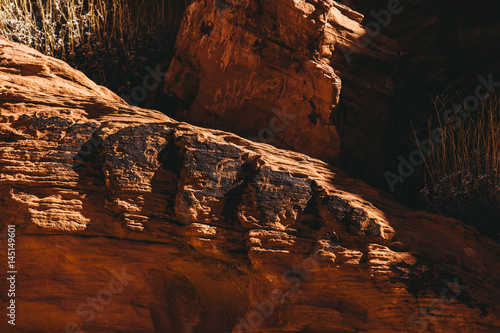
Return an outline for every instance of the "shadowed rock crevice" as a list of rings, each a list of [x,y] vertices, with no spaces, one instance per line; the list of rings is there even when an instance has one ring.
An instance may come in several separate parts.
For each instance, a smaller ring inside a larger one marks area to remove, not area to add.
[[[225,200],[222,214],[230,224],[236,224],[241,225],[238,220],[238,207],[243,200],[243,196],[253,178],[257,175],[260,170],[262,161],[259,156],[254,156],[250,157],[249,154],[245,154],[241,157],[244,161],[236,177],[236,179],[239,184],[225,194]]]
[[[215,261],[210,265],[213,271],[207,270],[196,264],[191,265],[185,262],[172,263],[169,267],[148,270],[146,279],[154,295],[149,301],[148,307],[157,332],[197,332],[201,333],[222,332],[230,332],[238,320],[245,312],[248,299],[243,286],[229,279]],[[235,269],[228,267],[228,273]]]
[[[195,287],[189,279],[181,273],[171,270],[167,270],[167,272],[162,274],[160,272],[150,271],[150,276],[153,281],[152,286],[156,292],[157,298],[150,301],[150,308],[152,319],[155,325],[155,331],[162,332],[195,332],[194,328],[202,321],[206,318],[206,313],[203,312],[200,303],[200,297]]]

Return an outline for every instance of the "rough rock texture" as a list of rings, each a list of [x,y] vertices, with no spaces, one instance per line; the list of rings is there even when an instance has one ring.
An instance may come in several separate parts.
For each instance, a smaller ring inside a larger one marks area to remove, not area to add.
[[[275,0],[251,1],[193,0],[186,10],[177,40],[175,54],[166,78],[165,92],[171,99],[160,108],[175,118],[199,125],[226,130],[263,142],[269,142],[278,147],[299,151],[340,166],[351,175],[380,188],[388,189],[384,175],[386,170],[398,173],[399,155],[406,156],[416,148],[413,142],[413,128],[422,137],[426,136],[428,119],[436,113],[432,99],[438,94],[447,94],[459,101],[456,92],[463,98],[474,92],[478,82],[477,77],[491,75],[498,83],[500,75],[498,35],[500,31],[500,3],[495,0],[486,0],[478,3],[462,0],[431,1],[343,0]],[[417,171],[399,190],[410,205],[418,199],[409,193],[418,193],[420,176]],[[284,124],[275,111],[296,116]]]
[[[351,174],[380,182],[385,148],[383,137],[387,130],[387,103],[392,92],[391,65],[397,57],[396,43],[381,35],[369,38],[371,42],[365,47],[359,47],[368,31],[359,23],[364,16],[332,0],[266,0],[262,1],[242,0],[231,1],[211,0],[207,1],[193,0],[187,8],[176,41],[175,54],[165,79],[165,92],[172,100],[161,109],[174,117],[198,125],[227,130],[248,138],[305,153],[331,163],[342,164]],[[352,62],[354,53],[359,61]]]
[[[2,233],[10,223],[17,226],[17,325],[14,330],[3,319],[0,323],[1,332],[49,332],[74,331],[73,324],[84,332],[400,332],[408,331],[459,332],[498,332],[500,328],[500,246],[457,221],[407,209],[391,201],[388,197],[317,159],[240,138],[232,134],[176,122],[159,112],[128,106],[112,93],[96,85],[61,62],[44,56],[28,48],[0,39],[0,212]],[[1,279],[0,290],[7,290],[7,280]],[[6,261],[5,248],[0,253],[3,268]],[[3,307],[7,297],[2,291]]]

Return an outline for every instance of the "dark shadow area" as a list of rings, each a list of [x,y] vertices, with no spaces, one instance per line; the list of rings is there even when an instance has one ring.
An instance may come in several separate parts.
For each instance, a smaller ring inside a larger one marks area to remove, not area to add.
[[[154,295],[149,302],[149,308],[156,332],[210,333],[217,332],[230,332],[237,323],[237,318],[243,317],[248,305],[248,298],[242,291],[238,285],[222,272],[215,269],[211,272],[206,272],[206,267],[194,262],[190,264],[184,261],[166,268],[150,270],[148,279]]]

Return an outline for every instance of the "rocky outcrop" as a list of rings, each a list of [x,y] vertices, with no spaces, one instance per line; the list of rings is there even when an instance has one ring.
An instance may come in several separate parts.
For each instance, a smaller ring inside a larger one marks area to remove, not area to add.
[[[23,332],[372,332],[434,331],[493,332],[499,331],[500,246],[457,221],[408,210],[383,194],[321,161],[299,153],[279,149],[218,130],[204,129],[173,120],[160,112],[129,106],[109,91],[96,85],[62,62],[44,56],[28,48],[0,39],[0,221],[4,234],[8,225],[15,225],[18,274],[16,299],[17,311],[16,331]],[[1,262],[6,263],[6,245],[2,239]],[[0,331],[13,331],[4,319],[0,324]],[[8,290],[8,280],[0,280],[1,291]],[[2,291],[2,303],[9,301]]]
[[[353,175],[380,182],[385,148],[383,138],[387,129],[387,103],[392,92],[391,65],[397,57],[396,43],[380,34],[376,36],[361,25],[362,15],[332,0],[307,1],[277,0],[258,1],[240,0],[227,2],[218,0],[202,1],[194,0],[187,7],[177,38],[174,57],[165,78],[164,92],[171,99],[160,108],[173,117],[198,125],[230,131],[255,141],[270,143],[278,147],[295,150],[344,167]]]
[[[244,0],[230,1],[190,1],[177,38],[175,56],[168,71],[164,89],[170,101],[156,106],[173,117],[198,125],[226,130],[257,141],[270,143],[278,147],[299,151],[337,165],[354,177],[364,180],[377,187],[390,190],[383,173],[388,170],[398,175],[399,155],[406,156],[415,149],[413,130],[421,137],[426,137],[429,118],[435,115],[434,98],[439,94],[447,94],[453,99],[458,92],[462,98],[474,93],[479,82],[477,76],[500,76],[496,38],[499,31],[500,6],[496,0],[486,0],[480,4],[464,1],[388,1],[328,0],[308,1],[269,0],[256,2]],[[418,193],[421,175],[417,172],[403,184],[398,184],[398,191],[408,204],[413,204],[419,199],[412,193]]]

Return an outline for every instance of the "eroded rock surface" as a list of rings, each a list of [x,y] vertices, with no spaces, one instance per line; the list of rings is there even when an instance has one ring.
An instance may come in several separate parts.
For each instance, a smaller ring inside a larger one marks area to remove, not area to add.
[[[304,153],[330,163],[341,164],[353,175],[380,181],[383,170],[383,158],[386,148],[382,139],[387,129],[387,103],[392,92],[391,65],[397,57],[396,43],[383,35],[374,36],[361,25],[362,15],[332,0],[307,1],[277,0],[253,1],[249,0],[225,1],[216,0],[204,1],[195,0],[188,5],[176,41],[175,54],[165,79],[165,94],[171,97],[172,103],[167,103],[163,109],[176,118],[198,125],[230,131],[247,138]],[[371,42],[365,47],[359,47],[367,37]],[[353,63],[353,55],[358,56]]]
[[[457,221],[406,209],[376,190],[313,157],[249,141],[224,131],[205,129],[172,120],[161,112],[131,107],[103,87],[99,87],[63,63],[25,47],[0,39],[0,222],[4,233],[7,225],[17,225],[17,332],[59,332],[79,329],[83,332],[394,332],[427,330],[435,332],[497,332],[500,328],[498,301],[500,297],[500,246]],[[6,254],[3,239],[0,259],[5,273]],[[0,324],[0,332],[13,331],[4,319]],[[0,290],[7,290],[7,280],[1,279]]]

